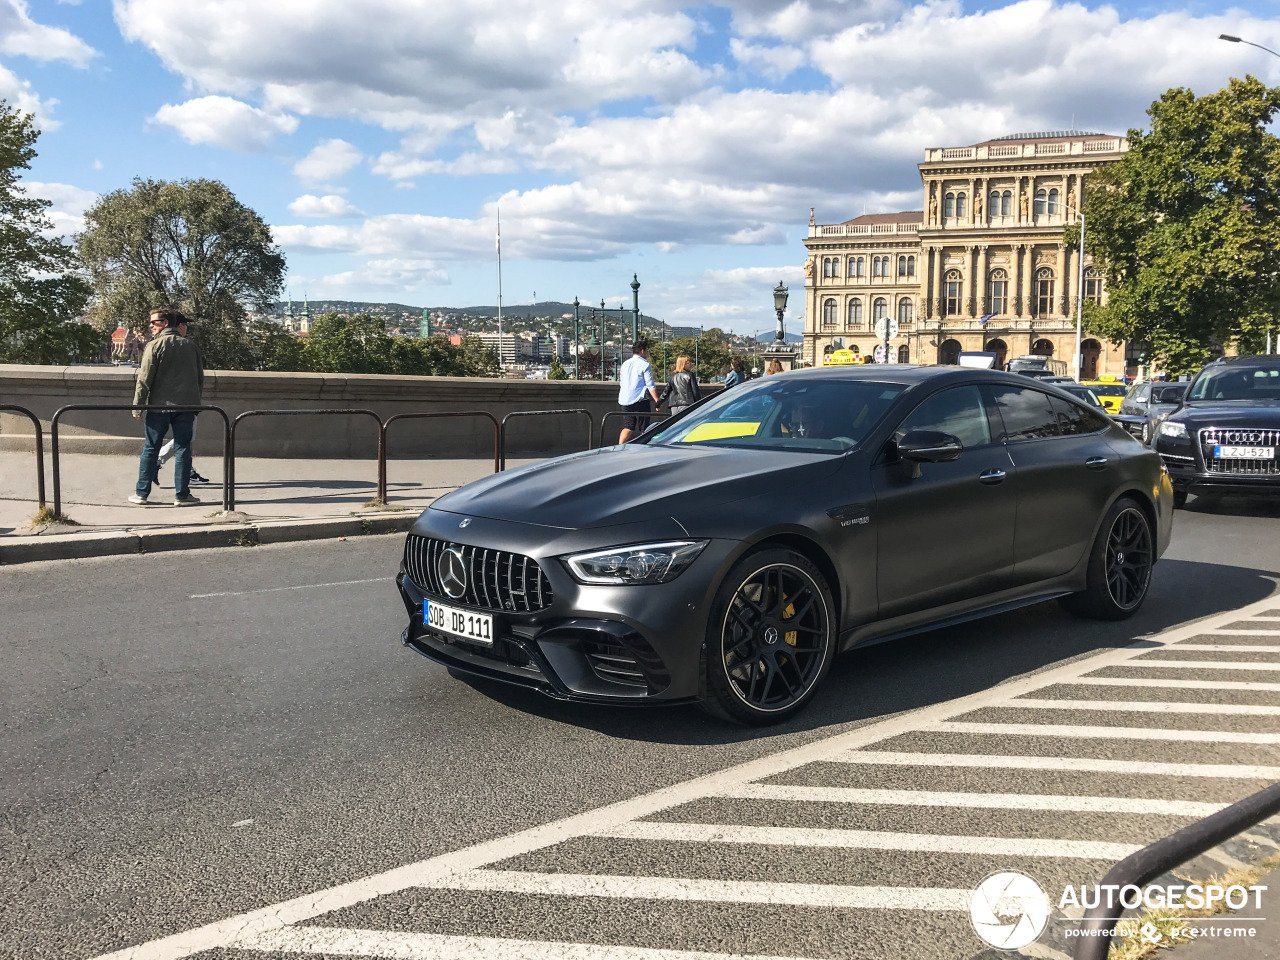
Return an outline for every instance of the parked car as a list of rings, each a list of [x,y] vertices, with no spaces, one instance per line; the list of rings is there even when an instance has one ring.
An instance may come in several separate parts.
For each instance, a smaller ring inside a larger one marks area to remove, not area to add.
[[[1184,504],[1189,494],[1209,495],[1233,493],[1251,495],[1280,493],[1280,460],[1276,451],[1280,446],[1280,356],[1243,356],[1218,359],[1204,367],[1188,385],[1181,407],[1163,417],[1155,431],[1155,447],[1172,477],[1176,505]]]
[[[1121,404],[1118,419],[1127,429],[1145,443],[1151,442],[1160,421],[1179,407],[1188,387],[1187,382],[1165,383],[1151,383],[1134,384]]]
[[[1102,402],[1108,413],[1115,414],[1120,413],[1120,406],[1128,391],[1123,381],[1110,377],[1103,379],[1080,381],[1091,388]]]
[[[1014,374],[961,368],[875,365],[812,369],[756,380],[712,396],[627,443],[538,462],[470,483],[434,501],[409,532],[397,581],[409,619],[401,641],[457,674],[477,674],[569,700],[622,703],[699,701],[718,715],[749,723],[771,723],[791,715],[809,702],[837,652],[1055,597],[1082,616],[1121,620],[1139,609],[1171,531],[1172,489],[1156,455],[1091,407]]]
[[[1075,397],[1091,407],[1105,413],[1105,406],[1094,391],[1092,387],[1072,381],[1068,383],[1054,383],[1053,385]]]

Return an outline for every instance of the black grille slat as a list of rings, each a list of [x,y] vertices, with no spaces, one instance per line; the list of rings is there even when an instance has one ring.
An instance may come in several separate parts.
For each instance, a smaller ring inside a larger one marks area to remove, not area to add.
[[[1207,472],[1220,475],[1265,477],[1280,476],[1280,459],[1274,458],[1252,459],[1218,458],[1213,455],[1215,446],[1224,444],[1240,446],[1280,447],[1280,430],[1264,428],[1234,427],[1206,427],[1199,431],[1201,450]]]
[[[476,607],[509,612],[536,612],[547,608],[554,600],[554,594],[548,581],[537,561],[519,554],[411,535],[406,539],[405,568],[409,576],[420,589],[448,600],[438,574],[439,559],[450,546],[460,549],[468,577],[467,590],[456,602]]]

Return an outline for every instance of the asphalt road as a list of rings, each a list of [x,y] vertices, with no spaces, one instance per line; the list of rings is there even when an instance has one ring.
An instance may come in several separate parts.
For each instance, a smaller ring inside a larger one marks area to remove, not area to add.
[[[1280,575],[1280,508],[1232,502],[1203,510],[1178,513],[1173,547],[1157,568],[1151,597],[1139,617],[1122,624],[1081,623],[1048,604],[842,657],[812,707],[789,724],[763,731],[730,727],[689,707],[622,710],[563,705],[520,691],[461,683],[397,643],[405,615],[392,581],[404,538],[398,536],[0,568],[5,669],[0,674],[4,734],[0,746],[0,957],[94,957],[601,808],[749,761],[862,730],[902,731],[873,745],[877,751],[951,751],[1199,763],[1280,765],[1277,718],[1252,716],[1066,715],[991,702],[962,715],[968,723],[1094,723],[1219,731],[1246,736],[1239,743],[1058,740],[969,730],[921,730],[910,721],[943,704],[1126,645],[1134,639],[1263,601]],[[1011,861],[1001,854],[877,849],[841,850],[698,844],[685,838],[597,837],[577,833],[558,846],[528,852],[514,845],[503,869],[576,876],[605,873],[626,858],[631,875],[716,880],[750,875],[768,854],[767,881],[813,885],[815,905],[679,903],[607,893],[567,899],[549,888],[492,892],[425,885],[352,906],[314,922],[331,926],[800,956],[975,957],[983,946],[956,914],[831,910],[818,903],[824,889],[851,876],[897,887],[964,888]],[[1002,773],[999,789],[1013,793],[1167,798],[1186,803],[1227,803],[1263,784],[1247,779],[1124,777],[1056,770]],[[867,830],[1033,839],[1060,837],[1064,814],[1033,810],[971,811],[900,805],[864,810],[856,826]],[[823,761],[796,767],[767,782],[785,786],[880,787],[905,791],[994,789],[975,772]],[[764,798],[692,796],[663,815],[664,821],[823,829],[847,825],[828,806]],[[1190,821],[1186,816],[1096,811],[1071,814],[1072,830],[1099,841],[1139,845]],[[1104,856],[1071,855],[1038,860],[1047,885],[1093,878],[1108,865]],[[1235,704],[1280,705],[1280,695],[1243,692]],[[1163,697],[1217,703],[1222,696],[1174,690]],[[1225,678],[1280,680],[1243,669],[1217,671]],[[1277,661],[1277,654],[1224,653],[1217,658]],[[1063,677],[1052,695],[1089,697]],[[205,956],[260,957],[266,953],[219,948]]]

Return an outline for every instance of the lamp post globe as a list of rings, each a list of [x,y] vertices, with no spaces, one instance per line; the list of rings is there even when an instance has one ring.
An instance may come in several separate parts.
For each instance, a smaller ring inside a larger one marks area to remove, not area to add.
[[[785,334],[783,324],[783,318],[788,298],[788,289],[784,283],[780,282],[773,290],[774,306],[777,317],[777,326],[775,338],[778,341],[785,341]]]

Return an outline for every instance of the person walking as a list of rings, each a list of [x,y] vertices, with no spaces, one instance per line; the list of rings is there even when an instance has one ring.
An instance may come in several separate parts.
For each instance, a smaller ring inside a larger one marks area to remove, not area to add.
[[[179,334],[179,326],[186,318],[174,307],[160,307],[151,311],[149,323],[152,335],[144,350],[135,385],[134,406],[192,406],[200,404],[204,377],[203,361],[194,342]],[[195,412],[146,411],[145,420],[145,436],[135,493],[127,499],[134,504],[147,504],[152,484],[158,468],[158,450],[167,433],[172,430],[175,443],[175,490],[173,502],[175,506],[195,505],[201,501],[190,494],[191,442]],[[134,419],[143,419],[143,411],[134,410]]]
[[[702,398],[696,378],[690,369],[692,365],[691,359],[687,354],[678,356],[675,365],[675,370],[658,401],[658,407],[670,400],[669,408],[671,416],[676,416]]]
[[[619,403],[626,413],[618,443],[626,443],[634,431],[642,431],[647,425],[649,417],[642,415],[649,413],[653,408],[650,401],[656,406],[659,400],[647,352],[647,343],[637,340],[632,346],[632,356],[621,367],[619,378]]]
[[[740,358],[734,357],[730,360],[731,370],[725,380],[725,389],[743,383],[747,379],[744,367],[743,362]]]
[[[156,486],[160,486],[159,469],[163,467],[173,455],[175,447],[174,439],[170,438],[159,451],[157,470],[153,478],[153,482]],[[208,479],[196,472],[193,459],[190,472],[190,483],[203,484],[209,483]],[[183,337],[188,337],[189,321],[185,318],[178,323],[178,334]],[[192,442],[193,442],[199,419],[193,420],[192,429]],[[201,364],[203,367],[203,356],[201,352]],[[197,342],[197,351],[199,347]]]

